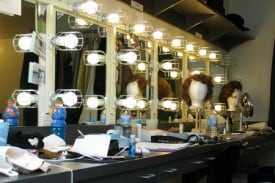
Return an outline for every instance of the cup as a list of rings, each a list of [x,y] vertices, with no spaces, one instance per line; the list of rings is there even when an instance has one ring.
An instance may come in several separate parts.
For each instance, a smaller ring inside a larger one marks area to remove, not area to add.
[[[9,129],[9,123],[7,122],[0,122],[0,146],[5,146],[7,145],[7,141]]]

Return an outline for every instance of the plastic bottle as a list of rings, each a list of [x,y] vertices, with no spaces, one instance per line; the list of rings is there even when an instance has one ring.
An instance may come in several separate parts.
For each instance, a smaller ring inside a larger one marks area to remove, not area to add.
[[[14,97],[9,97],[7,101],[7,106],[5,110],[4,111],[4,117],[6,122],[9,122],[9,125],[12,126],[18,126],[19,124],[18,119],[19,115],[19,111],[16,105],[14,104],[16,103]]]
[[[9,128],[9,124],[8,122],[4,122],[4,120],[2,119],[0,119],[0,133],[1,131],[0,136],[0,146],[5,146],[7,145],[7,141]]]
[[[100,118],[101,124],[105,125],[106,123],[106,115],[105,110],[102,110],[101,115],[100,113]]]
[[[57,97],[57,99],[55,101],[55,106],[52,111],[52,118],[51,129],[51,133],[56,135],[65,140],[66,132],[66,124],[65,120],[67,115],[66,110],[63,106],[63,101],[61,97]]]
[[[128,154],[131,158],[132,157],[136,156],[136,142],[135,135],[132,134],[130,137],[129,148]]]
[[[139,141],[141,140],[141,134],[142,126],[142,122],[139,118],[136,122],[136,136]]]

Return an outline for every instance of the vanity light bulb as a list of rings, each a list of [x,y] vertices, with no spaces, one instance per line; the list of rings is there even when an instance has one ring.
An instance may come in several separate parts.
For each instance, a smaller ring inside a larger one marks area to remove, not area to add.
[[[137,54],[131,51],[129,52],[128,52],[124,54],[123,54],[122,58],[123,56],[122,60],[127,62],[128,64],[132,64],[136,62],[137,60]]]
[[[180,47],[182,42],[181,41],[180,39],[173,39],[172,42],[172,46],[176,47]]]
[[[165,70],[171,70],[172,68],[172,63],[170,62],[165,62],[162,64],[162,68]]]
[[[177,52],[177,56],[179,57],[183,57],[183,53],[181,52]]]
[[[138,70],[143,71],[147,70],[146,69],[146,64],[144,63],[140,63],[137,65],[138,69]]]
[[[140,23],[139,24],[135,24],[134,27],[134,32],[138,33],[142,33],[145,32],[145,25]]]
[[[221,111],[222,110],[222,106],[220,105],[215,105],[214,108],[215,111]]]
[[[87,62],[92,65],[97,65],[100,59],[100,55],[95,53],[90,53],[87,57]]]
[[[162,104],[163,107],[171,110],[176,110],[177,108],[177,104],[171,101],[167,100],[168,101],[164,101]]]
[[[162,52],[167,53],[170,51],[169,48],[165,47],[162,47]]]
[[[144,109],[146,106],[146,102],[142,100],[141,100],[136,103],[138,104],[136,104],[138,109]]]
[[[170,77],[173,78],[177,78],[178,76],[178,72],[176,71],[171,71],[170,73]]]
[[[190,43],[189,42],[186,46],[186,50],[189,51],[194,51],[194,45]]]
[[[214,76],[214,80],[217,84],[218,83],[222,82],[222,77],[220,76],[216,76],[215,78]]]
[[[68,34],[68,35],[58,37],[55,39],[55,43],[59,46],[63,46],[68,48],[71,49],[75,48],[78,44],[78,39],[76,35],[72,34]]]
[[[206,56],[207,52],[207,50],[205,49],[200,49],[199,51],[199,55],[202,56]]]
[[[216,59],[217,56],[216,53],[211,52],[209,55],[209,59]]]
[[[91,14],[95,14],[98,10],[98,4],[96,2],[89,0],[91,1],[84,2],[86,3],[81,4],[80,8],[84,13]]]
[[[87,21],[84,20],[79,18],[76,18],[75,21],[76,24],[81,26],[85,26],[88,25]]]
[[[107,18],[108,22],[112,23],[116,24],[114,23],[119,23],[120,19],[120,17],[118,13],[112,13],[110,14],[109,14]]]
[[[156,39],[162,39],[163,37],[163,32],[159,31],[155,31],[154,33],[153,31],[153,38]]]
[[[25,37],[21,37],[18,42],[18,46],[23,50],[29,50],[31,46],[32,39],[33,38],[29,37],[23,36]]]
[[[94,109],[98,107],[99,102],[97,97],[89,97],[86,102],[87,106],[90,108]]]
[[[30,93],[26,92],[22,92],[17,95],[17,99],[16,99],[19,104],[23,106],[27,106],[31,104],[32,100],[32,95]]]
[[[147,43],[148,48],[152,48],[152,43],[150,42]]]
[[[134,109],[136,106],[136,99],[133,97],[129,97],[127,98],[123,101],[124,105],[122,105],[129,109]]]
[[[64,93],[62,97],[64,104],[70,107],[74,106],[77,102],[77,95],[73,92],[66,92],[68,93]]]

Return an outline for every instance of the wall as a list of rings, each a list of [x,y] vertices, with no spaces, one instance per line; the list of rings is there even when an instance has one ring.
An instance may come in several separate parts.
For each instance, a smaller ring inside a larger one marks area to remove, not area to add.
[[[252,99],[254,106],[254,113],[253,117],[245,120],[252,121],[267,121],[268,119],[270,88],[270,79],[272,62],[274,38],[275,38],[275,19],[274,21],[275,13],[275,0],[266,0],[262,1],[256,0],[229,0],[224,2],[227,7],[227,13],[239,13],[245,20],[245,26],[250,28],[250,32],[255,38],[255,40],[249,41],[231,50],[230,53],[235,59],[235,63],[230,72],[231,78],[236,79],[241,81],[243,85],[243,92],[248,92]]]
[[[18,89],[20,80],[23,57],[23,53],[16,53],[12,45],[12,40],[15,34],[20,33],[28,33],[34,29],[35,22],[34,15],[34,5],[32,8],[28,7],[28,9],[22,11],[22,16],[11,16],[0,14],[0,28],[1,26],[0,33],[0,113],[2,113],[6,105],[6,101],[9,95],[10,96],[14,89]]]

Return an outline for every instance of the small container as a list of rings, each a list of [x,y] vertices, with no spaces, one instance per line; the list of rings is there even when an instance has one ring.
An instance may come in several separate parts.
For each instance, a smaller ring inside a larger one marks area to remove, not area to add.
[[[142,122],[140,119],[136,121],[136,136],[139,141],[141,140],[141,134],[142,126]]]
[[[7,141],[9,129],[9,124],[8,122],[4,122],[4,120],[0,119],[0,133],[1,131],[0,136],[0,146],[5,146],[7,145]]]
[[[132,157],[136,156],[136,142],[135,135],[132,134],[130,137],[129,148],[128,154],[131,158]]]

